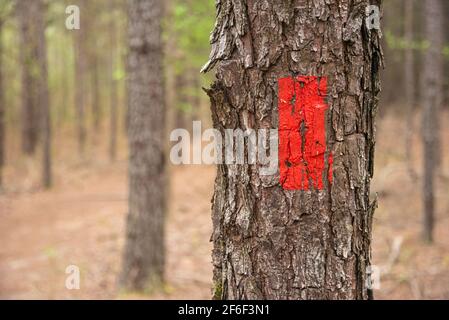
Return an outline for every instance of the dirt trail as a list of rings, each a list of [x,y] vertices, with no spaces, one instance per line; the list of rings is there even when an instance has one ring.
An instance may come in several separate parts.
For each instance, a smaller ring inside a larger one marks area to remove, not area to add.
[[[75,299],[134,298],[209,298],[211,273],[209,240],[210,234],[209,212],[214,168],[206,167],[176,168],[173,175],[172,192],[177,194],[177,201],[172,203],[167,225],[167,247],[168,251],[167,272],[167,283],[164,294],[140,296],[125,294],[119,294],[116,290],[116,279],[120,266],[121,252],[124,240],[124,234],[127,200],[126,163],[91,170],[83,179],[65,186],[59,186],[52,191],[0,196],[0,298],[56,299],[77,298]],[[65,289],[66,269],[70,265],[79,266],[81,273],[81,290],[69,290]],[[80,175],[75,170],[72,175]],[[207,179],[197,179],[205,175]]]

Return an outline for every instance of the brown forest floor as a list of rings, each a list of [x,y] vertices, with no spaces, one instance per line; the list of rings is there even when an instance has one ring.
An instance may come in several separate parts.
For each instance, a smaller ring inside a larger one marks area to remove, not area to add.
[[[56,185],[50,192],[38,189],[38,164],[33,160],[10,159],[6,172],[7,189],[0,195],[0,298],[63,299],[123,299],[132,298],[155,299],[210,299],[211,264],[210,259],[210,201],[213,189],[214,167],[201,166],[177,167],[172,169],[171,197],[167,228],[167,243],[168,257],[166,274],[167,280],[163,293],[150,293],[143,295],[116,292],[116,282],[124,239],[127,189],[126,170],[126,156],[124,152],[113,165],[100,156],[87,160],[73,160],[68,151],[74,149],[74,145],[57,143],[55,168]],[[392,115],[379,121],[376,172],[372,190],[379,194],[379,207],[376,212],[373,249],[374,263],[381,268],[380,289],[375,291],[376,299],[449,299],[449,206],[447,169],[438,181],[436,241],[434,245],[424,245],[420,240],[421,207],[420,202],[420,182],[414,182],[408,177],[404,162],[403,124]],[[65,289],[66,267],[73,264],[79,266],[81,271],[81,290],[70,290]],[[414,151],[414,165],[418,169],[420,151],[418,146]],[[445,139],[449,136],[449,126],[443,124]],[[448,168],[448,150],[446,146],[444,168]],[[97,154],[107,154],[103,147],[97,146]],[[414,145],[420,146],[416,136]],[[448,114],[441,118],[448,119]]]

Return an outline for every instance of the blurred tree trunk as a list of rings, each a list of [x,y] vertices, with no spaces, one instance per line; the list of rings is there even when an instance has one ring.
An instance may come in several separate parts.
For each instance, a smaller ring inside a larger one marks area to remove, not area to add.
[[[3,185],[3,169],[5,162],[5,132],[6,134],[5,125],[5,104],[3,82],[3,25],[4,21],[2,20],[3,16],[0,16],[0,190]]]
[[[166,79],[165,83],[166,93],[167,117],[167,136],[169,136],[170,132],[177,127],[179,123],[178,120],[180,111],[177,107],[177,101],[176,72],[174,67],[172,63],[167,63],[165,68],[166,72]],[[167,40],[165,52],[172,52],[174,45],[172,40],[169,37]]]
[[[164,152],[165,113],[162,66],[163,62],[161,33],[162,5],[162,0],[129,0],[129,35],[128,78],[129,122],[128,132],[130,157],[129,161],[129,211],[128,215],[126,243],[120,285],[125,288],[137,290],[156,289],[162,284],[165,258],[164,247],[164,226],[166,183]]]
[[[117,152],[117,144],[118,122],[118,89],[117,80],[115,77],[116,63],[118,56],[118,47],[117,34],[118,30],[115,21],[115,15],[113,20],[111,18],[109,27],[111,40],[110,73],[110,128],[109,139],[110,137],[109,146],[109,157],[111,161],[115,161]]]
[[[38,92],[39,80],[36,64],[36,60],[38,53],[38,45],[34,33],[35,29],[34,16],[38,8],[38,3],[34,1],[21,0],[17,0],[16,5],[16,12],[19,20],[20,38],[20,58],[22,70],[21,82],[22,90],[21,94],[22,100],[21,120],[22,128],[22,150],[25,154],[32,155],[36,149],[38,138],[39,126],[38,97]]]
[[[380,88],[379,69],[382,57],[378,30],[368,30],[365,19],[365,8],[371,3],[380,5],[380,1],[329,0],[324,4],[319,0],[302,1],[300,9],[291,2],[258,2],[223,0],[217,4],[217,21],[212,37],[211,59],[202,71],[206,71],[217,65],[217,80],[208,93],[211,99],[214,126],[224,134],[225,129],[278,128],[277,82],[280,78],[304,75],[327,77],[328,88],[327,101],[330,107],[327,116],[327,152],[333,154],[333,183],[326,179],[324,190],[293,191],[283,190],[278,176],[263,176],[258,165],[219,165],[217,175],[213,200],[213,231],[214,299],[369,299],[372,293],[368,288],[371,247],[371,224],[376,202],[370,202],[370,181],[372,177],[375,136],[375,119]]]
[[[92,101],[92,106],[93,130],[96,134],[94,135],[94,139],[98,138],[97,134],[100,130],[101,122],[101,107],[100,94],[99,71],[99,66],[97,54],[95,45],[91,50],[90,65],[91,69]]]
[[[78,151],[81,156],[85,153],[86,137],[86,116],[85,112],[86,106],[86,86],[85,82],[86,64],[86,54],[85,41],[86,41],[84,20],[82,18],[81,23],[80,30],[75,30],[75,36],[74,40],[75,52],[75,100],[77,124]],[[83,17],[83,12],[85,8],[86,0],[80,0],[81,17]]]
[[[67,57],[64,58],[60,65],[62,77],[60,100],[58,100],[58,106],[55,110],[55,115],[54,122],[56,131],[62,128],[67,118],[69,103],[67,98],[70,97],[71,88],[70,83],[69,69],[67,65]],[[59,54],[64,55],[61,49]]]
[[[413,45],[414,37],[413,27],[414,23],[413,14],[414,16],[414,0],[404,0],[404,36],[407,46],[405,50],[404,69],[405,93],[406,114],[405,119],[406,119],[405,142],[405,156],[409,175],[412,180],[416,182],[417,176],[413,166],[413,140],[414,124],[415,102],[415,86],[414,53]]]
[[[424,148],[423,157],[423,200],[424,206],[423,235],[423,239],[428,242],[432,242],[433,238],[435,197],[435,178],[440,156],[439,133],[439,113],[442,102],[442,84],[443,76],[442,72],[443,68],[442,52],[443,44],[443,8],[441,0],[427,0],[424,2],[425,30],[425,37],[430,42],[430,46],[425,53],[423,65],[422,90],[422,104],[423,108],[422,129],[422,133]]]
[[[39,79],[38,86],[38,102],[40,114],[40,136],[42,140],[43,151],[42,166],[42,183],[45,188],[50,188],[52,184],[51,161],[51,135],[50,104],[48,84],[47,52],[45,35],[46,23],[45,17],[46,11],[46,6],[43,0],[35,0],[32,2],[36,3],[37,9],[34,14],[33,19],[36,25],[34,32],[37,42],[37,62]]]
[[[384,107],[380,108],[378,116],[382,118],[387,115],[388,112],[398,107],[403,108],[405,103],[404,96],[404,79],[403,66],[404,62],[403,53],[404,50],[399,48],[398,46],[390,46],[387,40],[388,36],[384,40],[385,45],[384,55],[389,58],[387,64],[388,72],[382,72],[382,79],[383,86],[382,95],[382,100],[384,102]],[[384,33],[393,36],[395,42],[402,35],[403,29],[403,15],[404,13],[403,2],[399,0],[394,1],[384,1],[385,3],[383,14],[382,23],[384,27]],[[403,93],[398,94],[398,90]]]

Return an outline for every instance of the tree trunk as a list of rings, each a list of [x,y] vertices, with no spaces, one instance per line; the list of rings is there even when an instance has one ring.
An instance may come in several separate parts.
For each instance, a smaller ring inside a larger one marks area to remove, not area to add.
[[[33,18],[37,28],[34,30],[37,41],[37,62],[39,76],[38,91],[38,102],[40,114],[40,136],[42,140],[43,151],[42,156],[42,183],[45,188],[50,188],[52,184],[51,159],[51,136],[50,103],[49,97],[48,80],[47,55],[45,32],[46,27],[45,14],[46,10],[45,3],[41,0],[35,0],[37,7],[37,9]]]
[[[97,140],[98,136],[96,135],[99,133],[101,124],[101,107],[100,94],[99,71],[99,67],[97,54],[97,50],[94,45],[94,47],[90,49],[92,50],[91,55],[91,69],[92,75],[91,73],[92,79],[91,77],[92,85],[92,106],[93,130],[96,134],[94,136],[94,140]]]
[[[61,99],[58,103],[58,107],[56,108],[55,123],[56,130],[61,129],[65,123],[67,119],[70,105],[68,97],[70,97],[72,88],[71,85],[71,80],[69,74],[70,69],[68,65],[67,59],[64,55],[64,50],[59,49],[59,54],[64,57],[62,62],[61,60],[61,72],[63,76],[61,87]]]
[[[3,169],[5,162],[5,114],[6,110],[5,109],[4,99],[3,76],[3,24],[2,17],[0,17],[0,191],[3,185]]]
[[[300,142],[310,143],[310,136],[324,124],[299,122],[297,131],[285,131],[278,123],[282,108],[290,108],[292,117],[310,117],[306,112],[320,112],[319,108],[326,104],[329,108],[325,118],[325,146],[320,146],[316,158],[325,163],[320,171],[324,185],[314,184],[305,190],[288,190],[284,179],[281,183],[279,172],[273,176],[262,175],[260,164],[219,165],[213,199],[213,231],[214,299],[367,299],[371,297],[369,285],[371,258],[371,225],[376,201],[370,202],[370,181],[372,177],[375,139],[375,118],[380,88],[379,69],[382,59],[380,44],[380,30],[368,29],[364,11],[370,3],[380,6],[381,1],[351,0],[270,1],[223,0],[217,2],[217,19],[215,29],[211,37],[212,47],[210,60],[202,70],[207,71],[217,65],[216,82],[208,92],[211,99],[214,126],[224,134],[225,129],[279,129],[279,137],[291,134],[300,138],[296,145],[291,143],[288,158],[295,152],[302,153],[302,162],[280,163],[287,173],[303,168],[302,174],[307,173],[304,183],[308,185],[313,164],[304,160],[310,150]],[[307,95],[297,99],[292,90],[290,99],[281,98],[278,88],[282,81],[300,91],[310,85],[319,86],[312,95],[319,95],[319,105],[306,105]],[[327,79],[327,95],[323,91]]]
[[[423,158],[423,198],[424,208],[423,231],[423,239],[428,242],[433,242],[434,212],[434,186],[439,154],[439,145],[438,140],[439,130],[439,112],[442,102],[442,83],[443,77],[442,73],[443,67],[442,55],[443,37],[443,21],[442,12],[443,8],[441,0],[426,0],[424,3],[425,27],[425,37],[431,43],[425,54],[423,63],[422,92],[422,104],[423,108],[422,129],[423,142],[424,146]]]
[[[85,77],[86,69],[86,55],[85,40],[86,42],[85,30],[86,26],[84,24],[82,19],[80,29],[76,31],[74,39],[75,59],[75,100],[77,124],[78,151],[80,155],[84,155],[86,142],[86,93]],[[81,17],[83,16],[83,12],[86,4],[85,0],[80,0]]]
[[[37,2],[34,1],[18,0],[16,4],[16,12],[19,20],[20,38],[20,58],[22,69],[21,81],[22,89],[21,95],[22,99],[21,121],[22,127],[22,151],[26,154],[30,155],[34,154],[37,145],[39,128],[38,95],[39,79],[36,71],[36,60],[38,53],[38,45],[34,35],[35,28],[34,19],[38,6]]]
[[[164,151],[165,115],[162,64],[161,20],[163,9],[161,0],[129,0],[129,46],[128,71],[129,126],[128,131],[130,157],[129,162],[129,211],[127,225],[127,234],[122,273],[120,281],[122,287],[136,290],[157,289],[163,281],[164,261],[164,233],[165,191],[166,181]]]
[[[115,161],[117,152],[117,142],[118,120],[118,88],[117,81],[114,74],[118,55],[117,44],[117,29],[115,19],[111,19],[109,27],[110,31],[111,41],[110,82],[110,130],[109,139],[110,137],[109,146],[109,157],[111,161]]]
[[[415,101],[415,82],[414,59],[414,50],[412,45],[414,40],[413,33],[413,22],[414,0],[404,0],[404,35],[407,45],[405,50],[404,69],[406,116],[405,133],[405,159],[409,176],[413,181],[417,181],[417,176],[413,166],[413,141],[414,123]]]

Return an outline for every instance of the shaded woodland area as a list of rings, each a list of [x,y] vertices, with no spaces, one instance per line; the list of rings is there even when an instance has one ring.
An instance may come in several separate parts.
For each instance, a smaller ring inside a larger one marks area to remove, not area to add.
[[[222,0],[217,7],[213,0],[0,0],[0,243],[0,299],[57,299],[61,298],[102,299],[265,299],[391,299],[449,299],[449,24],[449,0],[358,1],[342,11],[337,1],[313,11],[313,2],[291,1],[281,6],[258,0],[251,8],[246,1]],[[334,149],[325,151],[326,157],[333,153],[333,191],[327,193],[296,191],[290,194],[281,189],[277,180],[264,179],[255,167],[218,165],[174,165],[170,160],[170,132],[181,127],[193,134],[193,121],[201,121],[203,129],[213,127],[221,132],[250,125],[259,128],[277,128],[277,118],[271,115],[278,98],[277,81],[287,70],[297,75],[329,75],[326,103],[330,105],[327,141]],[[382,31],[366,29],[364,6],[380,5]],[[65,287],[68,266],[75,265],[81,272],[80,289],[70,290]],[[80,8],[80,29],[70,30],[66,24],[72,13],[70,5]],[[371,276],[377,284],[368,290],[363,285]]]

